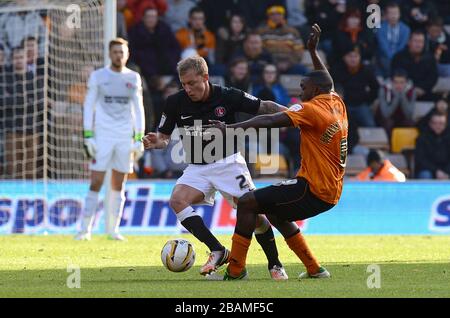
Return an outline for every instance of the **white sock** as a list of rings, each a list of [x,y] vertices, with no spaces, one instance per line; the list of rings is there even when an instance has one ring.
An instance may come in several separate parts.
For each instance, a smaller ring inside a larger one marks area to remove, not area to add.
[[[113,223],[113,232],[109,234],[118,234],[119,232],[120,222],[122,217],[124,204],[125,202],[125,196],[123,191],[117,191],[111,190],[110,197],[110,211]]]
[[[186,219],[193,216],[197,215],[194,209],[190,206],[187,207],[178,213],[176,213],[176,216],[180,223],[184,221]]]
[[[93,219],[94,221],[96,211],[97,209],[99,192],[89,191],[85,199],[85,204],[84,209],[82,215],[81,232],[84,233],[90,233],[92,229]]]

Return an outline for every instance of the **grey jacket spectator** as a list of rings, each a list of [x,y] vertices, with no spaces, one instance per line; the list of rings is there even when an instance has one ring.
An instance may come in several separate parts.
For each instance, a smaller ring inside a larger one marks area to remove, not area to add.
[[[29,36],[35,37],[38,41],[39,45],[39,56],[44,56],[45,50],[45,40],[46,28],[42,18],[38,10],[32,11],[14,13],[5,13],[0,16],[0,43],[4,44],[7,50],[20,46],[22,41]],[[10,53],[8,50],[8,56]]]
[[[378,111],[379,124],[384,127],[389,136],[393,127],[409,127],[414,125],[413,119],[416,97],[414,87],[412,81],[408,80],[406,72],[401,70],[398,70],[393,74],[392,79],[387,80],[380,87],[378,95],[379,105],[379,113]]]
[[[168,8],[163,18],[166,23],[170,26],[173,33],[176,33],[178,30],[187,26],[189,18],[189,12],[192,8],[196,6],[195,2],[192,0],[167,0]]]

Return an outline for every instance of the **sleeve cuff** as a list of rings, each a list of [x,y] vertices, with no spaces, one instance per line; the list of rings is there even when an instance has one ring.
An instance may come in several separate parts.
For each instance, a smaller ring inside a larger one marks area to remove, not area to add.
[[[90,138],[94,136],[94,134],[92,130],[84,130],[84,138]]]

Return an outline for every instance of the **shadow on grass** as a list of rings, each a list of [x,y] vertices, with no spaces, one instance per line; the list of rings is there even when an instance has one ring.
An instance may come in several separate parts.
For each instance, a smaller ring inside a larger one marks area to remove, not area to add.
[[[297,274],[304,268],[298,264],[286,264],[285,266],[290,278],[288,282],[275,282],[271,280],[265,265],[249,265],[248,269],[250,276],[250,280],[234,282],[206,281],[198,272],[198,265],[185,273],[172,273],[161,266],[131,267],[80,268],[80,288],[69,288],[70,284],[75,282],[75,273],[66,269],[42,270],[16,270],[0,271],[0,297],[163,297],[203,297],[240,298],[255,297],[259,298],[272,297],[450,297],[450,263],[379,263],[381,284],[381,288],[368,288],[367,282],[372,272],[367,272],[368,264],[351,263],[343,264],[327,264],[327,268],[332,274],[332,278],[298,281]]]

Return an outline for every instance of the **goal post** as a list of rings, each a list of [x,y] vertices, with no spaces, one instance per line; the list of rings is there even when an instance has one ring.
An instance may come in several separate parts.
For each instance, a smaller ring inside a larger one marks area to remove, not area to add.
[[[109,63],[108,50],[108,42],[116,36],[116,0],[0,0],[0,181],[14,182],[17,186],[17,193],[25,193],[31,197],[42,197],[48,201],[58,197],[58,193],[70,189],[70,181],[89,180],[88,161],[83,150],[83,104],[86,91],[86,85],[90,72]],[[5,194],[1,190],[0,197]]]

